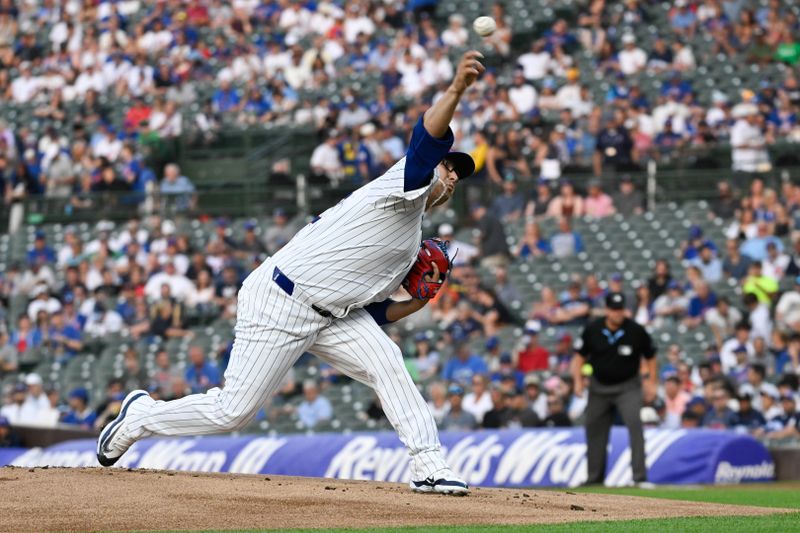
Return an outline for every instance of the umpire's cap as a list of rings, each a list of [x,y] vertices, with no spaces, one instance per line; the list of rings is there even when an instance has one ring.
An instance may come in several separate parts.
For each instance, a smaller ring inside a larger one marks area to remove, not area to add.
[[[624,309],[625,305],[625,299],[623,294],[618,292],[612,292],[608,293],[605,299],[606,307],[609,309],[620,310]]]
[[[473,159],[468,153],[454,151],[448,153],[442,160],[449,162],[458,176],[459,180],[466,179],[474,173],[475,169],[475,163]]]

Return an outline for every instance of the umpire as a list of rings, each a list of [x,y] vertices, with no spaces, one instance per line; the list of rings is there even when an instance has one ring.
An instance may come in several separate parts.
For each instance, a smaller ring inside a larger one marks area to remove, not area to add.
[[[647,482],[643,429],[640,417],[642,405],[642,357],[646,362],[647,379],[656,384],[657,378],[656,351],[650,336],[642,326],[625,316],[625,299],[623,293],[611,292],[605,297],[606,315],[594,321],[585,327],[572,364],[576,395],[583,395],[583,373],[591,374],[588,402],[585,412],[588,472],[587,484],[604,484],[608,440],[614,417],[614,407],[629,430],[634,483]],[[583,367],[591,364],[591,372]]]

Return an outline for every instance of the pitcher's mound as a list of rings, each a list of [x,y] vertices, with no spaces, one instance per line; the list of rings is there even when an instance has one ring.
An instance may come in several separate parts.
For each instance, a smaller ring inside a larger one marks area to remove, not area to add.
[[[0,469],[0,531],[142,531],[357,527],[552,523],[594,520],[610,520],[719,515],[759,515],[781,512],[775,509],[664,500],[653,501],[632,497],[552,491],[477,488],[467,497],[415,494],[403,485],[385,482],[343,481],[330,479],[222,474],[198,474],[148,470],[45,468],[7,468]]]

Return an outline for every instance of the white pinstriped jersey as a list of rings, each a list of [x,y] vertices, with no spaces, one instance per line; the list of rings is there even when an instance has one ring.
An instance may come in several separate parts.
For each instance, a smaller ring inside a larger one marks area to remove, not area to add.
[[[313,303],[339,317],[345,316],[351,309],[387,299],[399,286],[416,259],[422,237],[421,224],[426,202],[433,184],[437,181],[436,174],[429,184],[411,191],[404,191],[404,173],[406,162],[405,156],[380,177],[357,190],[321,214],[319,219],[300,230],[290,242],[273,257],[274,262],[303,292]]]

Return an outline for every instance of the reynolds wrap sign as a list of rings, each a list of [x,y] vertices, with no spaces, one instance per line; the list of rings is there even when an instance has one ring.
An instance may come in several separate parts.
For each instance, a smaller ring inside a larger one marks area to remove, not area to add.
[[[403,482],[409,480],[408,453],[393,432],[329,434],[264,437],[257,436],[235,437],[158,438],[138,441],[116,465],[122,467],[322,477]],[[447,459],[452,468],[472,485],[490,487],[575,486],[586,480],[586,446],[582,427],[559,429],[483,431],[479,432],[445,432],[440,435]],[[750,436],[721,431],[699,430],[652,430],[645,431],[647,462],[650,482],[671,484],[767,482],[774,479],[774,463],[765,447]],[[0,454],[0,463],[21,466],[97,466],[94,440],[80,440],[62,443],[45,449],[15,450]],[[632,483],[627,429],[614,427],[611,434],[606,485],[621,486]]]

